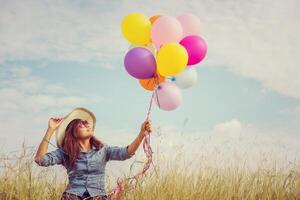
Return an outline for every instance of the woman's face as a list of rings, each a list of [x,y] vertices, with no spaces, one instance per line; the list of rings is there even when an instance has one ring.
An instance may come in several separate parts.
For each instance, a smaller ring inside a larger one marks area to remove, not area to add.
[[[87,120],[81,120],[78,125],[77,128],[77,138],[80,139],[87,139],[93,136],[92,126],[91,128]]]

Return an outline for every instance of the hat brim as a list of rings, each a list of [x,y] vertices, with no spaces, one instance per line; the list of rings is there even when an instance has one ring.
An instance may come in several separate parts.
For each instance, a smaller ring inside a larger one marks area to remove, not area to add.
[[[78,107],[80,108],[76,108],[70,113],[66,116],[65,116],[63,121],[57,129],[56,132],[56,142],[58,147],[61,147],[63,141],[65,136],[65,132],[68,125],[72,120],[77,119],[87,120],[90,126],[93,130],[94,132],[96,122],[96,118],[94,114],[90,111],[84,108]]]

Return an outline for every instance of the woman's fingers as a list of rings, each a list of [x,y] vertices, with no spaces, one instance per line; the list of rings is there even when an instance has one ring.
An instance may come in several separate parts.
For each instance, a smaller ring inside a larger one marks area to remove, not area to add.
[[[59,118],[58,125],[60,125],[63,121],[62,117],[60,120]]]
[[[142,130],[144,131],[151,132],[152,131],[151,126],[151,120],[147,120],[143,122],[142,126]]]
[[[51,117],[53,118],[49,118],[55,121],[56,122],[62,121],[63,119],[64,118],[55,117]]]
[[[148,122],[146,122],[146,126],[145,127],[146,131],[151,132],[152,131],[151,128],[151,124],[148,120]]]

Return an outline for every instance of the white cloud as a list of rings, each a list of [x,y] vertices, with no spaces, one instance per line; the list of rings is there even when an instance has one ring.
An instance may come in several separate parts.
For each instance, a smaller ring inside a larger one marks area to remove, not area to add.
[[[37,76],[33,75],[31,69],[25,66],[12,66],[11,68],[7,66],[2,69],[4,70],[3,79],[1,80],[0,95],[1,99],[4,104],[14,106],[17,110],[22,111],[29,110],[38,112],[51,107],[72,106],[87,103],[86,98],[82,97],[78,97],[70,95],[68,91],[60,85],[53,84]],[[54,88],[60,88],[59,93],[51,94],[47,93]],[[2,111],[9,111],[6,107],[2,105],[1,107]],[[65,92],[62,94],[61,94],[63,90]]]
[[[242,130],[242,126],[241,122],[236,119],[232,119],[231,121],[225,122],[215,125],[215,126],[212,131],[214,135],[217,135],[223,137],[237,138],[241,136]]]
[[[300,32],[299,20],[300,16],[296,12],[297,2],[295,1],[277,3],[263,1],[255,2],[240,2],[245,5],[234,5],[239,11],[228,8],[232,13],[223,13],[221,10],[222,18],[208,19],[205,33],[210,49],[206,63],[210,65],[227,65],[230,70],[238,74],[248,77],[254,78],[262,82],[265,86],[285,95],[300,99],[300,80],[296,77],[300,77],[300,72],[299,63],[300,59],[299,52],[300,42],[297,38]],[[219,11],[220,6],[216,6],[216,12]]]
[[[84,95],[77,96],[71,93],[74,93],[63,86],[52,83],[33,74],[30,68],[26,66],[10,66],[8,65],[1,68],[0,91],[0,97],[1,101],[0,108],[0,133],[1,142],[0,144],[11,150],[19,148],[24,139],[31,144],[36,144],[42,137],[47,127],[47,122],[50,117],[62,117],[68,113],[74,108],[100,102],[103,98],[96,96],[90,96],[88,97]]]
[[[57,85],[47,85],[45,88],[45,92],[47,93],[51,93],[62,94],[67,93],[66,87],[65,89],[62,85],[55,84]]]
[[[102,11],[98,10],[102,8],[93,9],[93,7],[85,9],[80,5],[78,5],[64,1],[51,1],[47,2],[31,1],[24,3],[17,1],[4,2],[1,7],[0,22],[1,27],[0,32],[1,37],[0,42],[3,45],[0,51],[0,55],[6,59],[28,59],[39,60],[44,59],[55,60],[74,61],[81,62],[92,61],[101,62],[101,66],[111,68],[110,64],[106,62],[107,58],[112,56],[116,51],[120,53],[116,39],[116,27],[112,28],[110,23],[106,21],[112,17]]]
[[[182,0],[174,2],[169,0],[161,2],[143,1],[144,2],[128,1],[121,3],[109,2],[104,5],[104,1],[91,1],[82,3],[62,1],[30,1],[25,3],[15,0],[2,2],[0,13],[0,41],[1,45],[0,54],[0,60],[15,59],[45,59],[84,62],[90,61],[102,67],[113,68],[111,61],[119,54],[123,55],[127,48],[128,44],[122,36],[120,26],[122,18],[127,14],[133,11],[139,11],[149,16],[157,14],[165,14],[177,16],[185,12],[191,12],[199,16],[202,23],[202,34],[208,43],[208,54],[203,64],[210,66],[226,66],[235,73],[261,81],[265,87],[270,88],[282,94],[300,99],[300,70],[299,66],[300,60],[300,41],[298,37],[300,30],[299,22],[300,16],[298,9],[300,3],[296,0],[281,1],[275,0],[239,2],[235,1],[201,1],[195,0],[187,2]]]
[[[15,78],[28,77],[31,73],[32,72],[30,68],[28,67],[23,66],[19,66],[19,67],[12,68],[10,69],[12,77],[13,78]]]

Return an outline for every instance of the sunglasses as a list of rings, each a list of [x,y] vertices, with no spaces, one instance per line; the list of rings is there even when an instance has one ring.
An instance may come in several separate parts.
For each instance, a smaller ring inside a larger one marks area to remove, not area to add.
[[[87,120],[81,120],[79,123],[79,127],[81,128],[88,127],[88,125],[89,125]]]

